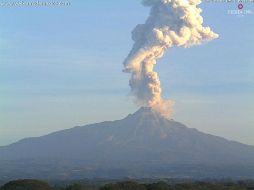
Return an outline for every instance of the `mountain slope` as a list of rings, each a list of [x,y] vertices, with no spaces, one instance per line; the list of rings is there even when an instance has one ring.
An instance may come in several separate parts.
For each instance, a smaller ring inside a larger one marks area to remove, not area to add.
[[[244,177],[249,178],[254,177],[254,147],[243,144],[200,132],[195,129],[188,128],[181,123],[163,118],[159,115],[149,108],[141,108],[141,109],[121,120],[105,122],[70,129],[57,132],[41,137],[25,139],[0,149],[0,175],[11,178],[20,176],[58,178],[111,177],[115,178],[131,176],[132,177]]]

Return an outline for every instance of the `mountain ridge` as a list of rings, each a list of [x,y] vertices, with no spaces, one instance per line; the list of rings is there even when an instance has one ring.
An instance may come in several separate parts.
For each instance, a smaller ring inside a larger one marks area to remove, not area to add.
[[[81,126],[55,132],[44,136],[24,139],[0,149],[0,175],[4,175],[10,178],[14,176],[40,177],[44,177],[53,175],[58,178],[105,177],[112,177],[117,178],[131,176],[139,178],[146,177],[215,177],[219,176],[230,177],[254,177],[254,147],[220,137],[201,132],[194,128],[188,128],[182,123],[166,119],[158,114],[150,108],[140,108],[139,110],[122,119],[113,121],[109,121]]]

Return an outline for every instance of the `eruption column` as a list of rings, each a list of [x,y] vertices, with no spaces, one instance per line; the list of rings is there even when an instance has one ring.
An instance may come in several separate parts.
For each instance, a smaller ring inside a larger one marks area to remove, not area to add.
[[[143,0],[143,5],[146,6],[151,7],[150,14],[145,23],[137,25],[132,32],[132,37],[134,44],[132,49],[124,62],[125,72],[131,73],[131,78],[129,83],[131,88],[131,92],[134,97],[137,104],[141,106],[151,107],[151,108],[165,117],[170,118],[172,113],[174,102],[170,100],[164,100],[161,96],[161,87],[159,78],[157,73],[153,70],[157,60],[162,57],[166,49],[175,46],[189,47],[193,45],[198,45],[205,41],[209,41],[218,37],[218,34],[212,32],[210,28],[202,26],[203,22],[203,18],[200,14],[202,10],[196,6],[202,2],[199,0]]]

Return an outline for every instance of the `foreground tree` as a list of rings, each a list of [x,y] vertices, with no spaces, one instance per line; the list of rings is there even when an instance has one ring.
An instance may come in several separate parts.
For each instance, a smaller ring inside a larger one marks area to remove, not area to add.
[[[100,190],[146,190],[145,186],[141,184],[135,183],[137,182],[133,182],[129,181],[131,182],[121,182],[112,184],[108,184],[100,188]]]
[[[146,185],[146,189],[149,190],[173,190],[173,188],[168,184],[164,182],[159,182],[155,183]]]
[[[46,182],[38,180],[24,179],[26,180],[19,180],[11,181],[7,183],[0,188],[0,190],[52,190],[51,188]]]

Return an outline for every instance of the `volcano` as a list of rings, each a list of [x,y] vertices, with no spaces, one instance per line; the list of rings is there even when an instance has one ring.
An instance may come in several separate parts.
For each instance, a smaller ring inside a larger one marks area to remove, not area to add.
[[[131,178],[223,178],[227,177],[234,178],[254,178],[254,147],[201,132],[193,128],[189,128],[179,122],[162,117],[150,108],[146,107],[142,107],[137,112],[129,115],[122,120],[110,121],[82,126],[77,127],[52,133],[44,136],[24,139],[10,145],[0,148],[0,176],[4,179],[27,178],[62,179],[107,178],[115,179],[128,177]]]

